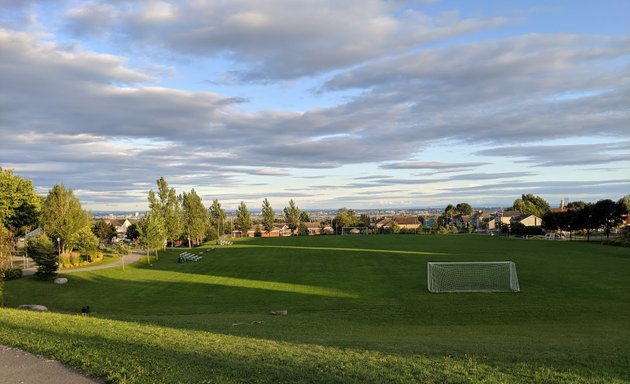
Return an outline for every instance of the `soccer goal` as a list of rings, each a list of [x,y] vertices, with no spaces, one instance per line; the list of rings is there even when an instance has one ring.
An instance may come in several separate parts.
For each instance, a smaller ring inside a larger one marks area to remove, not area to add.
[[[341,235],[366,235],[370,232],[368,232],[368,227],[342,227]]]
[[[508,261],[500,261],[498,262],[428,262],[427,267],[427,274],[428,290],[433,293],[454,292],[520,292],[515,263]]]

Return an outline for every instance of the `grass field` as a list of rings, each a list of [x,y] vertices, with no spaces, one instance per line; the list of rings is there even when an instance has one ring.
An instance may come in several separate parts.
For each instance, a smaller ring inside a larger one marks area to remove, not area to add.
[[[0,311],[0,341],[59,359],[92,374],[116,382],[386,382],[591,383],[630,382],[630,255],[627,249],[582,243],[515,240],[490,236],[430,236],[310,237],[245,240],[206,254],[201,262],[179,264],[175,262],[180,251],[168,250],[151,266],[141,263],[131,267],[72,274],[69,284],[60,286],[28,279],[8,282],[8,304],[40,303],[59,313],[38,314],[13,310]],[[426,288],[426,261],[510,260],[516,262],[522,293],[430,294]],[[74,315],[88,303],[96,313],[90,319]],[[288,309],[287,317],[272,317],[270,310]]]

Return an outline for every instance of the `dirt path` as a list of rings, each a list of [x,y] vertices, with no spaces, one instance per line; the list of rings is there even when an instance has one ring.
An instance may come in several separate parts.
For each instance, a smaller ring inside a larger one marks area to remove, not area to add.
[[[18,349],[0,345],[0,367],[1,377],[0,382],[6,384],[99,384],[104,382],[88,378],[74,369],[67,367],[56,361],[37,356],[27,352]]]
[[[123,260],[118,260],[108,264],[86,267],[70,269],[59,270],[58,273],[61,274],[73,273],[80,272],[97,270],[110,268],[122,266]],[[141,258],[143,254],[139,253],[132,253],[124,256],[124,263],[126,265],[137,262]],[[32,275],[36,272],[36,267],[31,267],[23,270],[23,275],[27,276]]]

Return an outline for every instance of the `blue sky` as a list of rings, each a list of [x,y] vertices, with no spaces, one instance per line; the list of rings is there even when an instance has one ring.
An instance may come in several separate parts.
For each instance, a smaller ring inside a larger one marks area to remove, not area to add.
[[[195,187],[207,203],[216,197],[230,210],[242,200],[255,211],[267,197],[278,210],[292,198],[303,208],[440,207],[465,201],[475,206],[508,205],[523,193],[535,193],[556,205],[562,199],[596,201],[603,198],[617,199],[630,193],[630,55],[629,2],[453,1],[227,1],[22,1],[0,0],[0,165],[32,180],[42,194],[58,182],[74,189],[86,207],[95,210],[145,210],[147,192],[161,175],[180,192]]]

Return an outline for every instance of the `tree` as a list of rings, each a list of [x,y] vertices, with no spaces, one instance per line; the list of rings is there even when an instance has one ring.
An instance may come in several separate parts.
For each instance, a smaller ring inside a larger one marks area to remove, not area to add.
[[[467,203],[463,202],[456,205],[455,210],[461,214],[466,215],[471,215],[473,212],[472,207]]]
[[[163,207],[163,214],[165,225],[167,240],[173,245],[174,241],[180,237],[183,232],[182,213],[181,207],[176,195],[175,189],[171,188],[168,193],[168,196],[165,207]]]
[[[150,211],[139,221],[137,226],[139,234],[139,240],[142,247],[144,247],[147,253],[147,261],[150,265],[149,256],[150,251],[155,251],[157,257],[158,248],[162,248],[166,239],[166,233],[160,214],[154,211]]]
[[[69,251],[68,243],[72,235],[90,224],[90,215],[83,210],[79,199],[75,197],[72,189],[67,189],[62,185],[55,185],[49,192],[43,204],[41,220],[42,227],[47,234],[53,239],[60,238],[60,245],[63,252]]]
[[[214,199],[209,209],[209,213],[210,223],[215,229],[216,227],[219,234],[219,237],[225,230],[224,225],[227,217],[224,210],[222,208],[220,202],[216,199]],[[223,228],[223,231],[220,229]]]
[[[520,199],[515,200],[513,206],[509,209],[515,210],[527,215],[534,215],[539,217],[543,217],[550,208],[548,203],[542,198],[538,196],[531,194],[523,194]]]
[[[158,189],[158,194],[159,202],[154,195],[152,204],[156,205],[162,218],[166,232],[167,241],[172,244],[181,236],[183,229],[181,207],[174,188],[169,188],[167,183],[163,177],[161,177],[156,182]]]
[[[196,245],[200,244],[201,240],[205,237],[207,226],[209,222],[208,212],[194,189],[191,189],[190,193],[183,192],[180,196],[180,200],[182,208],[183,226],[183,232],[187,237],[190,248],[193,242]]]
[[[302,223],[311,222],[309,213],[305,211],[301,211],[300,214],[300,222]]]
[[[592,211],[592,218],[596,225],[603,228],[608,239],[611,231],[611,230],[622,222],[623,206],[620,202],[615,202],[609,199],[601,200],[594,204]]]
[[[358,221],[356,214],[353,209],[339,208],[338,212],[333,221],[335,225],[335,232],[337,232],[344,227],[350,227],[355,226]]]
[[[7,229],[3,226],[0,226],[0,307],[4,306],[4,286],[5,270],[9,268],[11,263],[11,258],[13,254],[13,234]]]
[[[78,250],[82,254],[86,255],[90,255],[94,253],[99,246],[99,242],[98,238],[94,235],[89,226],[87,226],[82,229],[74,233],[69,240],[69,248]]]
[[[621,198],[618,202],[624,214],[625,213],[629,213],[630,209],[630,194]]]
[[[27,251],[29,255],[35,262],[39,266],[36,275],[39,279],[45,280],[49,280],[55,277],[58,266],[57,261],[57,255],[54,244],[48,236],[44,232],[30,238],[29,239],[27,247]]]
[[[98,239],[101,244],[109,243],[116,235],[116,231],[115,227],[111,224],[101,220],[98,220],[92,227],[92,231]]]
[[[265,231],[270,231],[273,229],[275,218],[275,214],[267,198],[263,199],[263,204],[261,212],[262,220],[262,224]]]
[[[236,214],[235,227],[239,230],[245,233],[252,227],[252,222],[250,214],[244,202],[242,200],[239,206],[238,206]]]
[[[292,233],[297,229],[300,223],[300,210],[295,203],[292,198],[289,203],[289,206],[284,208],[283,212],[285,220]]]
[[[127,229],[126,234],[126,238],[132,241],[133,241],[139,238],[139,233],[137,224],[133,223],[135,224],[131,224]]]
[[[31,181],[20,177],[13,174],[12,170],[5,170],[0,167],[0,225],[10,229],[16,234],[22,233],[25,228],[33,228],[37,223],[39,218],[40,208],[40,198],[36,193]]]

